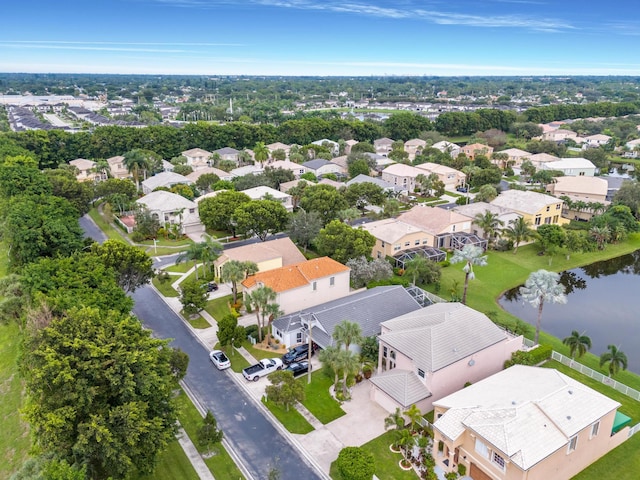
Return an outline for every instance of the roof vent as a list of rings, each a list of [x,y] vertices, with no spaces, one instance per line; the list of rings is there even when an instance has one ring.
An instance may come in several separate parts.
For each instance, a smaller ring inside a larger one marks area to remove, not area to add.
[[[514,399],[511,403],[512,405],[516,405],[516,401]]]
[[[573,391],[572,390],[568,390],[568,392],[571,396],[573,393]]]
[[[572,417],[569,415],[565,418],[567,418],[567,420],[571,420]]]

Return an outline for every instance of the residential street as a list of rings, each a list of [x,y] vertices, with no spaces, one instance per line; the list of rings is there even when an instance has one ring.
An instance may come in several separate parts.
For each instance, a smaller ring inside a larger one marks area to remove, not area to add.
[[[208,352],[196,339],[184,324],[151,287],[142,287],[133,294],[136,304],[133,311],[158,338],[173,338],[171,345],[180,348],[189,355],[190,361],[187,375],[184,380],[203,406],[211,410],[223,431],[227,440],[242,459],[245,466],[255,479],[264,479],[276,461],[282,480],[315,479],[321,478],[299,453],[283,437],[280,433],[268,420],[248,396],[236,385],[227,372],[217,371],[209,361]]]

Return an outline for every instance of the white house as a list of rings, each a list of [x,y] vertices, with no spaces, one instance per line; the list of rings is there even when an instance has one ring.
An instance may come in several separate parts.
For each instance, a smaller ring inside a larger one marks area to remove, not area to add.
[[[165,191],[152,192],[137,200],[136,203],[146,206],[150,213],[160,221],[161,225],[180,225],[181,233],[187,235],[204,233],[205,227],[201,222],[199,217],[197,204],[179,195]]]
[[[267,186],[260,186],[252,188],[241,192],[249,196],[253,200],[261,200],[268,199],[282,203],[285,208],[290,212],[293,210],[292,196],[288,194]]]
[[[195,148],[181,152],[181,155],[185,157],[187,161],[187,165],[191,166],[195,170],[202,168],[208,167],[209,163],[212,153],[202,149],[198,148]]]
[[[172,172],[162,172],[148,178],[142,182],[143,193],[147,194],[159,187],[163,187],[170,188],[177,184],[183,184],[190,185],[194,183],[185,176]]]
[[[594,176],[596,171],[595,165],[590,161],[584,158],[563,158],[557,161],[544,163],[540,166],[542,170],[552,170],[561,171],[566,176]]]
[[[308,172],[312,173],[318,177],[331,173],[332,174],[338,174],[338,175],[346,173],[344,169],[339,165],[325,159],[315,159],[303,163],[302,166],[306,168]]]

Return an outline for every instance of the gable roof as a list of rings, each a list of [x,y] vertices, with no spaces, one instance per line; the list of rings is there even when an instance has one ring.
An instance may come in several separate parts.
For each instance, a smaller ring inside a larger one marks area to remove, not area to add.
[[[182,155],[186,157],[197,157],[204,156],[208,158],[212,155],[212,153],[200,148],[192,148],[192,149],[181,152]]]
[[[355,293],[342,298],[309,308],[302,312],[297,312],[278,318],[273,322],[273,326],[282,331],[290,331],[300,328],[302,316],[312,314],[319,327],[313,326],[312,333],[314,341],[324,348],[333,344],[332,334],[336,325],[346,319],[359,324],[363,337],[373,336],[380,333],[380,323],[421,308],[420,304],[401,286],[381,286]]]
[[[291,195],[272,188],[267,186],[259,186],[241,191],[255,201],[263,198],[267,194],[272,196],[275,200],[290,198]]]
[[[285,144],[281,142],[276,142],[266,145],[266,147],[271,151],[281,149],[286,151],[291,149],[290,145]]]
[[[339,273],[350,270],[350,268],[328,257],[322,257],[309,260],[267,271],[257,273],[246,278],[241,284],[246,288],[251,288],[261,283],[278,293],[301,287],[309,284],[314,280],[330,276]]]
[[[416,367],[428,372],[434,372],[507,339],[506,333],[498,327],[485,315],[460,303],[437,303],[383,323],[384,333],[379,336],[380,340],[413,360]]]
[[[516,218],[522,216],[512,209],[484,202],[474,202],[466,205],[456,205],[453,210],[474,220],[477,214],[484,214],[485,212],[489,212],[499,216],[508,215],[512,215]],[[582,178],[594,178],[592,177],[579,177]]]
[[[115,157],[111,157],[106,160],[109,165],[112,166],[121,163],[125,160],[125,157],[123,156],[113,156]]]
[[[372,177],[368,175],[362,174],[358,174],[357,176],[347,182],[346,185],[349,186],[354,184],[365,183],[372,183],[379,186],[384,189],[391,189],[395,190],[397,187],[390,183],[385,181],[378,177]]]
[[[414,233],[418,233],[422,232],[422,229],[404,222],[402,222],[395,218],[389,218],[363,224],[359,227],[367,231],[377,239],[389,243],[394,243],[400,240],[406,236]]]
[[[534,214],[546,206],[553,204],[561,203],[563,200],[544,194],[530,191],[508,190],[501,193],[494,200],[489,203],[506,208],[510,208],[519,212]]]
[[[560,160],[560,158],[550,154],[546,153],[540,153],[529,156],[529,160],[533,163],[537,163],[548,162],[556,161]]]
[[[431,162],[426,162],[416,166],[417,169],[423,170],[428,173],[439,173],[444,175],[453,173],[460,177],[464,177],[465,175],[464,173],[456,169],[444,165]]]
[[[405,147],[410,146],[408,147],[414,146],[418,147],[422,147],[426,146],[427,141],[417,138],[413,138],[415,139],[411,139],[406,142],[405,143]]]
[[[417,175],[426,173],[424,171],[413,166],[408,165],[400,163],[395,163],[385,168],[382,173],[387,174],[404,177],[409,177],[413,178],[417,177]]]
[[[164,186],[168,186],[178,184],[192,184],[193,182],[186,177],[177,173],[168,171],[164,171],[157,174],[153,176],[148,178],[141,183],[146,188],[153,190],[158,187]]]
[[[553,369],[515,365],[433,403],[436,407],[449,408],[433,425],[449,439],[456,439],[467,429],[471,430],[476,436],[485,440],[502,452],[523,470],[527,470],[568,443],[571,437],[619,407],[619,403]]]
[[[511,157],[527,157],[532,155],[528,152],[517,148],[510,148],[495,153],[502,153],[506,154]]]
[[[97,163],[91,160],[90,160],[79,158],[69,162],[69,164],[77,168],[81,171],[86,171],[91,169],[95,167]]]
[[[374,146],[382,145],[393,144],[394,142],[395,141],[387,137],[383,137],[373,141]]]
[[[235,247],[225,249],[217,263],[228,260],[249,261],[258,263],[278,258],[282,258],[282,266],[286,266],[306,261],[305,258],[288,236],[263,242]]]

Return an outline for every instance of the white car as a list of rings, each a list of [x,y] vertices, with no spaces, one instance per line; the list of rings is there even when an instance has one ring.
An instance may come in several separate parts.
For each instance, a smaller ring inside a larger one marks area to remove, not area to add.
[[[209,356],[212,362],[218,370],[222,370],[226,369],[230,367],[230,362],[229,358],[225,354],[225,353],[219,350],[215,350],[210,352]]]

